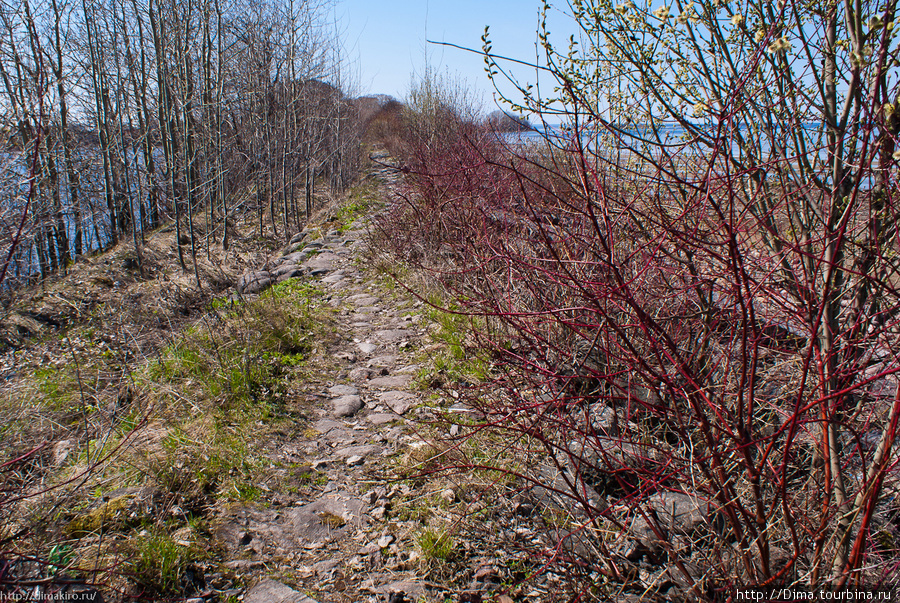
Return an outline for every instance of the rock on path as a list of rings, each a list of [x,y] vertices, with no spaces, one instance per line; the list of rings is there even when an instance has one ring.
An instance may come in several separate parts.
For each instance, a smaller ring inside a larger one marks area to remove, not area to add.
[[[317,603],[315,600],[292,589],[282,583],[268,579],[259,583],[248,591],[243,598],[244,603]]]

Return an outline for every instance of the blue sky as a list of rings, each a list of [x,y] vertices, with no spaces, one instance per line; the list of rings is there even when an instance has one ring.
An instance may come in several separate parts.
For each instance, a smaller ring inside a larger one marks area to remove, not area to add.
[[[490,25],[494,52],[526,60],[534,60],[539,1],[528,0],[339,0],[336,7],[336,15],[342,25],[348,58],[355,62],[361,93],[384,93],[402,99],[408,91],[413,73],[423,74],[425,62],[425,32],[431,40],[447,42],[480,50],[485,25]],[[431,67],[461,78],[469,88],[482,96],[486,111],[493,110],[492,87],[485,74],[483,61],[479,56],[452,48],[430,45],[427,50]],[[533,73],[523,68],[517,74],[523,79],[533,81]]]

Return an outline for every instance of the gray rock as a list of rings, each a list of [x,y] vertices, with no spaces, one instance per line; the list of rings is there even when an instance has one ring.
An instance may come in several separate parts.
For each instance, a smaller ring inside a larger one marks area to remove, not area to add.
[[[298,278],[304,276],[305,272],[304,270],[297,268],[297,269],[284,273],[278,276],[276,280],[279,283],[295,278]]]
[[[678,534],[691,535],[699,529],[709,525],[706,510],[706,504],[699,499],[685,494],[670,492],[661,492],[652,496],[650,501],[661,521],[665,521],[669,530]]]
[[[408,338],[412,333],[412,331],[405,329],[392,329],[388,330],[383,330],[375,333],[375,339],[383,343],[396,343]]]
[[[393,375],[395,376],[378,377],[369,381],[369,385],[376,388],[393,389],[406,387],[412,379],[412,375]]]
[[[283,262],[274,269],[270,271],[271,275],[277,277],[283,274],[302,269],[294,262]]]
[[[377,346],[368,342],[362,342],[357,344],[358,349],[364,354],[366,355],[370,354],[376,350]]]
[[[387,413],[372,413],[374,414],[369,414],[366,418],[369,422],[376,426],[384,425],[398,419],[397,414]]]
[[[276,263],[290,263],[297,264],[302,262],[311,253],[305,250],[303,251],[296,251],[283,256],[280,260],[276,260]]]
[[[619,435],[620,431],[619,419],[614,409],[605,404],[598,403],[590,406],[588,411],[585,415],[590,422],[590,426],[593,432],[614,437]]]
[[[302,264],[312,272],[321,271],[332,272],[335,267],[335,263],[341,259],[338,255],[328,252],[323,252],[308,260]]]
[[[382,368],[389,368],[397,364],[397,355],[382,355],[373,358],[368,362],[368,366]]]
[[[653,553],[661,551],[663,547],[663,541],[667,541],[672,534],[690,536],[701,530],[709,528],[710,523],[706,510],[706,505],[697,498],[685,494],[670,492],[660,492],[651,496],[645,504],[652,509],[658,520],[655,530],[647,520],[639,516],[634,520],[630,531],[639,543]]]
[[[316,575],[320,577],[329,576],[332,574],[334,569],[340,566],[344,561],[340,559],[330,559],[322,561],[313,564],[312,568]]]
[[[226,568],[238,571],[247,571],[264,565],[263,561],[259,560],[241,559],[228,561],[223,564]]]
[[[262,291],[271,286],[274,280],[271,274],[267,271],[255,271],[244,274],[238,281],[237,286],[238,291],[243,294],[254,294]]]
[[[297,233],[290,239],[289,244],[293,245],[298,243],[302,241],[309,235],[309,231],[304,230]]]
[[[270,579],[266,579],[256,585],[247,592],[243,598],[244,603],[317,603],[315,600],[305,595],[294,590],[282,583]]]
[[[339,359],[345,360],[348,362],[352,363],[356,361],[355,355],[352,352],[342,351],[335,353],[335,357]]]
[[[399,391],[395,390],[381,393],[377,395],[380,402],[388,406],[394,412],[401,415],[408,411],[418,400],[416,396],[407,392]],[[374,379],[370,382],[373,384],[380,379]]]
[[[358,382],[363,382],[368,380],[373,375],[373,371],[367,368],[362,367],[358,367],[351,370],[348,376],[351,381]]]
[[[326,437],[331,446],[345,446],[352,445],[357,443],[354,433],[345,429],[338,430],[334,430],[329,432]]]
[[[341,423],[330,419],[321,419],[312,425],[315,430],[322,434],[327,434],[332,431],[337,430],[343,430],[345,426]]]
[[[275,267],[269,270],[269,273],[273,276],[277,276],[286,272],[290,272],[291,270],[295,270],[299,267],[296,262],[288,262],[281,260],[277,260],[273,263]]]
[[[336,456],[340,458],[348,459],[352,457],[358,457],[365,458],[374,454],[380,454],[382,451],[382,447],[375,445],[361,445],[357,446],[351,446],[346,448],[340,449],[335,452]]]
[[[350,302],[357,306],[371,306],[375,304],[380,301],[378,297],[372,295],[366,294],[358,294],[347,298]]]
[[[350,395],[358,395],[358,388],[348,385],[339,384],[331,387],[327,390],[332,397],[336,397]]]
[[[357,413],[363,406],[361,399],[358,395],[344,395],[333,400],[334,414],[339,417],[348,417]]]
[[[345,536],[349,529],[361,529],[369,523],[363,513],[364,503],[349,492],[334,489],[313,502],[299,507],[274,508],[240,507],[231,509],[214,532],[216,536],[235,557],[245,551],[248,544],[261,551],[281,550],[295,550],[299,547],[307,547],[319,543],[326,543]],[[242,537],[252,533],[252,540],[247,544]]]
[[[403,593],[410,599],[415,600],[425,595],[426,586],[424,582],[418,581],[407,580],[405,581],[396,581],[377,586],[373,590],[376,594],[387,595],[394,593]]]
[[[53,466],[58,467],[65,463],[68,458],[75,448],[75,441],[70,439],[63,439],[55,443],[52,448],[53,460]]]

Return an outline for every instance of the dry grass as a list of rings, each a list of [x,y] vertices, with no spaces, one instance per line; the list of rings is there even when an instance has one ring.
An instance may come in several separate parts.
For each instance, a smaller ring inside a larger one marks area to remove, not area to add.
[[[202,529],[206,517],[219,503],[256,501],[263,492],[256,486],[270,468],[262,462],[260,446],[287,424],[302,423],[302,416],[287,405],[289,378],[306,370],[306,359],[319,348],[318,339],[329,333],[329,313],[313,314],[317,289],[289,281],[242,305],[230,306],[220,296],[250,266],[261,266],[280,243],[251,234],[234,238],[231,250],[198,251],[199,288],[191,266],[184,272],[178,264],[173,227],[149,235],[142,251],[144,274],[132,267],[133,249],[127,244],[73,265],[65,277],[19,293],[15,306],[0,325],[8,343],[19,347],[0,358],[6,379],[0,388],[1,464],[0,539],[3,558],[15,560],[22,554],[40,559],[65,546],[72,574],[129,592],[137,581],[153,591],[174,594],[187,587],[179,581],[189,564],[216,551],[216,541]],[[45,566],[16,560],[12,580],[46,576]],[[192,537],[180,534],[190,526]]]

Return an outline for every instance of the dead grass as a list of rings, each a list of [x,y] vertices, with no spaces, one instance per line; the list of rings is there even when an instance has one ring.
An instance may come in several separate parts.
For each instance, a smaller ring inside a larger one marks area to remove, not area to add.
[[[144,273],[130,267],[134,251],[126,244],[73,265],[65,277],[19,293],[14,308],[0,323],[0,337],[11,347],[0,359],[0,434],[2,438],[0,488],[16,495],[0,502],[0,539],[13,538],[13,555],[48,556],[52,547],[64,543],[71,556],[73,573],[127,590],[137,581],[144,589],[171,594],[191,591],[182,581],[189,564],[218,550],[213,535],[196,528],[219,504],[257,502],[270,469],[261,449],[286,425],[304,425],[303,415],[291,405],[290,380],[315,369],[323,339],[330,335],[329,311],[318,312],[318,289],[288,282],[243,305],[229,305],[222,294],[249,266],[262,266],[281,243],[252,234],[234,238],[230,251],[198,252],[199,288],[190,265],[184,272],[178,264],[174,228],[168,227],[149,235],[142,251]],[[186,540],[181,533],[190,526],[192,537]]]

